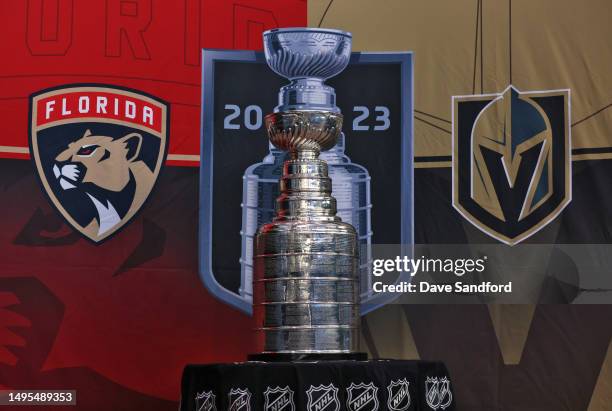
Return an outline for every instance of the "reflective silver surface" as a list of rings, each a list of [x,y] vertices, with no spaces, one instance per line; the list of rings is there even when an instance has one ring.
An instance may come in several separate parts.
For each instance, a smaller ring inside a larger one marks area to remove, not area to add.
[[[321,111],[288,111],[286,112],[273,113],[266,115],[265,120],[266,127],[271,142],[275,147],[286,151],[309,150],[321,151],[330,149],[335,145],[342,128],[343,118],[341,114],[337,113]],[[308,164],[293,164],[292,167],[308,167]]]
[[[331,87],[323,85],[323,80],[336,74],[346,67],[350,53],[350,34],[332,30],[304,29],[283,29],[264,32],[266,59],[273,70],[286,77],[308,85],[308,92],[290,94],[287,88],[282,88],[275,112],[266,116],[266,125],[271,143],[276,147],[290,152],[290,159],[284,162],[282,176],[279,182],[280,194],[276,202],[276,216],[273,221],[260,227],[256,235],[253,257],[254,271],[254,315],[256,323],[257,350],[262,353],[350,353],[358,350],[359,297],[358,236],[353,226],[345,223],[336,215],[337,208],[336,199],[331,196],[332,186],[326,162],[318,158],[320,151],[332,148],[336,143],[342,127],[342,116],[335,105],[335,96]]]
[[[264,32],[264,50],[267,62],[271,69],[280,75],[291,80],[290,84],[281,88],[279,95],[279,105],[275,107],[274,112],[281,112],[293,110],[318,110],[334,112],[341,112],[337,106],[334,89],[323,84],[325,80],[336,75],[346,68],[350,59],[352,37],[350,33],[337,30],[305,28],[284,28],[271,30]]]

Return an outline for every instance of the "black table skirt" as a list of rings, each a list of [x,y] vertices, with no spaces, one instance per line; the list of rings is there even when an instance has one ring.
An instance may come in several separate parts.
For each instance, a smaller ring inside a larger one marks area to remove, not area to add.
[[[181,411],[303,411],[372,411],[455,410],[455,403],[450,376],[444,364],[439,362],[392,360],[372,360],[365,361],[277,362],[254,362],[201,365],[188,365],[183,372]]]

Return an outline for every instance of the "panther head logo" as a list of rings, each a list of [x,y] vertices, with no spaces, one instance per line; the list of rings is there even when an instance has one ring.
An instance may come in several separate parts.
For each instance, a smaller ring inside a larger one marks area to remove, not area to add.
[[[52,204],[62,215],[68,224],[90,240],[98,243],[108,238],[128,223],[142,207],[153,189],[166,158],[168,134],[169,113],[167,104],[155,97],[138,92],[110,86],[72,85],[38,93],[31,96],[30,151],[42,185]]]
[[[79,190],[86,194],[91,201],[97,212],[97,216],[86,229],[94,231],[99,237],[118,225],[127,214],[139,208],[141,202],[150,189],[154,181],[153,173],[144,162],[137,160],[142,144],[142,135],[138,133],[130,133],[117,139],[108,136],[94,135],[88,128],[83,137],[69,144],[67,148],[56,157],[52,172],[63,190]]]

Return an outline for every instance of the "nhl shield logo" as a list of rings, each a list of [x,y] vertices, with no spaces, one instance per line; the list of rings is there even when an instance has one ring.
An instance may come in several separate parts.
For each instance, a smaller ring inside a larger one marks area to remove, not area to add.
[[[228,395],[229,401],[229,411],[250,411],[251,409],[250,401],[251,395],[250,391],[247,389],[231,389]]]
[[[212,391],[204,391],[200,393],[196,393],[195,401],[196,403],[196,411],[216,411],[215,396]]]
[[[571,199],[570,90],[522,92],[511,86],[499,94],[464,96],[453,97],[453,206],[469,221],[482,231],[504,243],[514,245],[534,234],[554,219],[567,205]]]
[[[439,409],[444,410],[450,406],[452,402],[452,393],[450,389],[450,382],[448,378],[444,377],[440,379],[436,377],[427,377],[425,384],[425,397],[427,405],[433,410],[437,410]]]
[[[353,383],[347,388],[348,399],[347,400],[347,409],[350,411],[377,411],[379,408],[379,404],[377,396],[378,388],[371,382],[368,384],[361,383],[357,385]]]
[[[71,85],[35,93],[30,98],[30,152],[43,188],[54,207],[74,229],[95,243],[100,243],[125,226],[142,207],[154,187],[166,157],[168,142],[169,109],[167,104],[156,98],[139,92],[106,85]]]
[[[315,387],[311,385],[307,392],[308,401],[307,406],[307,411],[340,411],[340,403],[338,397],[338,388],[331,383],[328,385],[320,385]]]
[[[293,397],[294,393],[288,386],[283,388],[277,387],[272,389],[268,386],[264,394],[265,400],[264,407],[264,411],[295,411],[295,406]]]
[[[410,407],[411,401],[409,390],[409,382],[405,379],[395,380],[391,381],[391,382],[387,388],[388,392],[388,399],[387,403],[389,410],[396,411],[405,411]]]

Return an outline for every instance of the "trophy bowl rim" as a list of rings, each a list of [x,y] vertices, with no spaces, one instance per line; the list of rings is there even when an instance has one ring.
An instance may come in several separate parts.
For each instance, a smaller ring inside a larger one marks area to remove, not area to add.
[[[353,33],[337,29],[325,28],[301,27],[288,27],[284,28],[276,28],[267,30],[263,32],[264,38],[274,34],[278,34],[299,32],[322,33],[332,34],[337,35],[343,36],[352,39],[352,34]]]

